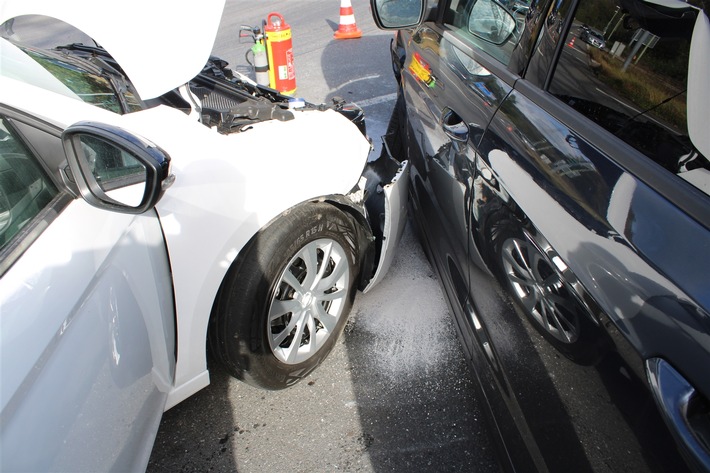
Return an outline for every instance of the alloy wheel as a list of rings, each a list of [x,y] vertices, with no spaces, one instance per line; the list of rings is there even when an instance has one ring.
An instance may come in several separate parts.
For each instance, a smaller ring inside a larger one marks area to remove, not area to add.
[[[580,330],[578,312],[578,304],[548,260],[533,244],[526,239],[517,237],[510,237],[503,242],[501,255],[503,271],[513,290],[514,294],[526,312],[548,333],[556,339],[566,344],[574,343],[579,337]]]
[[[276,285],[277,290],[269,309],[268,317],[269,325],[268,330],[269,344],[274,355],[282,362],[288,364],[300,363],[312,357],[333,333],[345,306],[351,273],[346,253],[340,244],[331,239],[318,239],[307,244],[290,260]]]

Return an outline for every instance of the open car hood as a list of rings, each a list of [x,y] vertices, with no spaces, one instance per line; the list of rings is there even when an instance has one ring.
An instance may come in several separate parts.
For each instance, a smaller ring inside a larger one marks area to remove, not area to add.
[[[140,95],[144,100],[157,97],[189,81],[200,72],[209,58],[220,22],[225,0],[212,0],[200,3],[198,16],[193,8],[187,8],[171,0],[130,0],[119,3],[90,0],[3,0],[0,4],[0,23],[22,15],[43,15],[59,19],[83,31],[108,51],[120,65]]]

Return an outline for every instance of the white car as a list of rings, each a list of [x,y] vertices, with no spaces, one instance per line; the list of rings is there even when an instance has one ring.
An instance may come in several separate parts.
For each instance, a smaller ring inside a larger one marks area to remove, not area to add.
[[[0,23],[28,15],[46,15],[73,25],[101,45],[72,45],[51,50],[29,46],[13,38],[12,21],[4,24],[7,38],[0,38],[0,305],[1,404],[0,471],[132,471],[145,469],[162,413],[209,384],[207,350],[236,377],[269,390],[287,387],[312,372],[327,355],[343,328],[357,289],[367,291],[385,275],[405,221],[408,166],[386,155],[368,162],[371,145],[364,135],[363,112],[352,103],[289,109],[289,98],[249,81],[210,56],[224,1],[201,3],[200,21],[168,0],[124,3],[120,9],[108,2],[36,0],[4,0],[0,6]]]

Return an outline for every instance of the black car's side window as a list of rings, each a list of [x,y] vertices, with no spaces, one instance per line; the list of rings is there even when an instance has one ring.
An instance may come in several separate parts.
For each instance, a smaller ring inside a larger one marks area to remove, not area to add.
[[[12,239],[46,207],[59,192],[50,179],[44,172],[34,156],[20,140],[5,120],[0,117],[0,251],[4,249]]]
[[[625,12],[614,0],[581,2],[562,46],[562,51],[549,86],[549,92],[580,113],[586,116],[669,171],[682,177],[702,189],[710,183],[710,162],[695,150],[688,136],[686,103],[688,67],[692,21],[683,27],[653,24],[643,25],[654,29],[654,34],[642,27],[643,11],[633,15]]]
[[[503,3],[493,0],[453,0],[449,5],[445,13],[444,22],[453,28],[456,32],[469,41],[477,48],[487,53],[505,65],[508,64],[520,38],[524,26],[525,16],[525,10],[505,7]]]

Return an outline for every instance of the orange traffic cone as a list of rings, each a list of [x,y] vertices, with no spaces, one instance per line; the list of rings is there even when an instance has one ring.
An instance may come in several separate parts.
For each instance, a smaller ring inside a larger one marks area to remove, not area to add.
[[[340,21],[338,30],[334,34],[334,39],[352,39],[359,38],[362,36],[362,32],[357,26],[355,20],[352,6],[350,0],[341,0],[340,15]]]
[[[567,45],[569,47],[574,47],[576,37],[573,36],[572,38]]]

